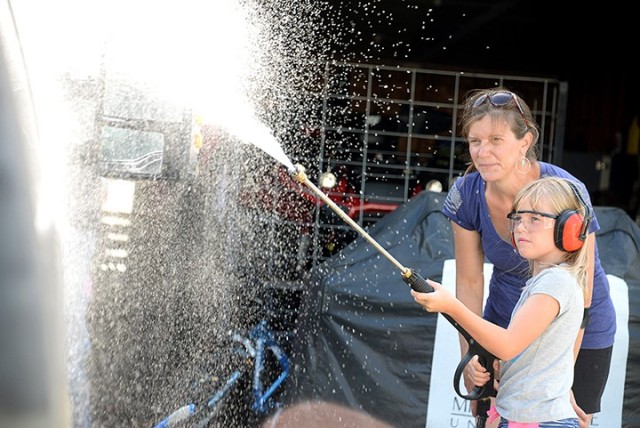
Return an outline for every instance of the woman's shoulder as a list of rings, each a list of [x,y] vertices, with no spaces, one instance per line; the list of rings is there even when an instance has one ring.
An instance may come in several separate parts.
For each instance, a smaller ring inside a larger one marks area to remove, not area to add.
[[[463,175],[457,178],[453,186],[459,190],[457,191],[464,192],[468,192],[473,191],[479,187],[482,181],[482,177],[480,175],[477,171],[474,171]]]
[[[462,212],[471,213],[476,211],[476,207],[480,204],[481,187],[482,180],[478,172],[471,172],[459,177],[448,192],[444,203],[443,212],[451,218],[459,218]],[[467,223],[466,228],[471,227]]]
[[[588,198],[588,192],[585,184],[580,180],[566,170],[556,165],[541,161],[539,161],[540,169],[540,178],[550,176],[563,178],[568,180],[572,182],[577,185],[581,192],[582,196]]]
[[[538,161],[540,168],[540,177],[544,177],[549,176],[557,177],[569,179],[573,181],[580,181],[569,172],[563,168],[553,164],[542,161]]]

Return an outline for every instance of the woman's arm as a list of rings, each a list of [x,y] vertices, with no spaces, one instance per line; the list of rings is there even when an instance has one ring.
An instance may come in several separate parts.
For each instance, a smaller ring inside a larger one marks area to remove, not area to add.
[[[484,255],[480,235],[477,231],[466,230],[452,221],[455,249],[456,269],[456,297],[475,314],[482,317],[482,309],[484,297],[484,278],[483,274],[484,262]],[[489,374],[481,366],[477,359],[473,359],[464,369],[464,383],[469,392],[475,385],[487,383]],[[468,343],[463,336],[459,335],[461,358],[468,352]]]
[[[484,264],[484,252],[482,246],[480,235],[477,231],[472,231],[465,229],[453,222],[452,224],[455,248],[456,270],[456,297],[475,314],[481,316],[484,294],[484,276],[483,272]]]
[[[479,232],[467,230],[456,224],[452,223],[455,248],[456,270],[456,297],[476,314],[481,316],[484,290],[484,279],[483,275],[484,259],[484,253]]]

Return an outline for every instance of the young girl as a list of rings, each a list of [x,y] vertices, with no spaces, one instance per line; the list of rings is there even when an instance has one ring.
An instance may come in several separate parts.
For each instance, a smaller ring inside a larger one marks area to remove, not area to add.
[[[547,177],[532,181],[518,193],[508,216],[513,244],[519,253],[529,261],[532,277],[527,281],[506,329],[479,317],[437,283],[428,281],[435,291],[428,293],[411,292],[414,299],[428,311],[447,313],[487,350],[500,359],[495,410],[500,417],[499,428],[516,427],[578,427],[578,419],[571,403],[571,389],[573,381],[574,345],[583,317],[583,295],[587,279],[587,247],[586,240],[591,214],[577,188],[565,178]],[[483,385],[490,378],[487,372],[485,378],[475,378],[477,386]]]

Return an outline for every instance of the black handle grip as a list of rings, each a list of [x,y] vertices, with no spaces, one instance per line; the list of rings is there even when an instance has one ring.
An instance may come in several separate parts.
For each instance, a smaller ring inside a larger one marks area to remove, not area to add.
[[[488,413],[490,409],[491,403],[489,398],[485,398],[478,401],[476,409],[476,428],[485,428],[488,417]]]
[[[403,279],[406,283],[410,285],[413,290],[418,292],[425,293],[433,292],[434,290],[427,282],[423,277],[416,272],[410,270],[410,271],[406,272],[402,274]]]
[[[496,357],[487,351],[474,340],[464,328],[463,328],[452,318],[447,314],[441,314],[452,324],[465,339],[468,344],[468,351],[460,362],[454,374],[454,388],[457,394],[462,398],[469,400],[476,400],[496,395],[496,391],[493,387],[494,381],[494,371],[493,364]],[[463,375],[464,368],[475,355],[478,355],[480,363],[487,371],[490,375],[490,379],[484,386],[477,386],[468,394],[463,394],[460,389],[460,381]],[[410,270],[402,273],[402,277],[405,282],[410,285],[412,289],[418,292],[427,293],[435,291],[432,287],[428,284],[426,280],[417,273]]]

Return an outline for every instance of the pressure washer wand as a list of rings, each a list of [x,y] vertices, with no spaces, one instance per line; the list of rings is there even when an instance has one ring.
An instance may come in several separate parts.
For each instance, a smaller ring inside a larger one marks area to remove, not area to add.
[[[476,400],[496,395],[493,385],[494,375],[493,361],[497,358],[487,351],[470,336],[468,332],[446,313],[442,313],[443,317],[451,323],[465,339],[469,345],[467,353],[459,364],[454,375],[454,389],[460,397],[470,400]],[[352,219],[334,202],[323,192],[308,179],[303,166],[298,164],[291,174],[296,180],[310,188],[319,197],[348,224],[352,227],[400,270],[404,281],[415,291],[423,293],[433,292],[434,290],[421,275],[405,267],[375,240],[360,226]],[[490,375],[490,381],[482,386],[477,386],[468,394],[464,394],[460,389],[460,381],[462,377],[464,368],[474,355],[478,355],[480,363],[486,368]],[[484,415],[478,418],[483,419]]]
[[[313,183],[308,178],[302,166],[298,164],[296,167],[296,171],[292,173],[293,177],[298,181],[311,189],[319,197],[337,214],[347,223],[352,227],[400,270],[403,278],[413,289],[419,292],[432,292],[433,288],[427,284],[426,280],[422,278],[415,272],[410,269],[405,267],[384,248],[376,241],[358,224],[351,218],[333,201]]]

